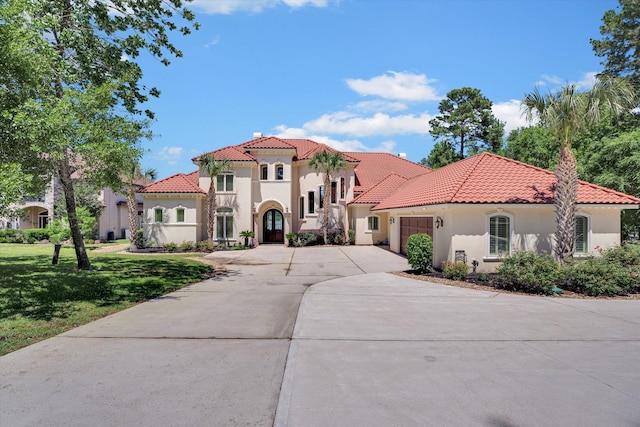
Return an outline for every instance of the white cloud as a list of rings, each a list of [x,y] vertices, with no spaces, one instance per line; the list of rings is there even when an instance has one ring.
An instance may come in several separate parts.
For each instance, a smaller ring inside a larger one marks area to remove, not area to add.
[[[506,123],[505,124],[505,136],[509,134],[512,130],[517,129],[515,128],[530,126],[526,119],[522,114],[521,101],[519,100],[513,99],[505,102],[494,103],[492,107],[492,111],[496,118]]]
[[[363,101],[350,106],[350,110],[357,111],[365,113],[375,112],[390,111],[400,111],[405,110],[409,107],[404,103],[398,102],[391,102],[383,100],[372,100],[370,101]]]
[[[169,146],[164,146],[159,151],[152,153],[151,157],[156,160],[162,161],[166,161],[167,163],[172,165],[177,164],[184,151],[183,147]]]
[[[348,135],[359,137],[386,135],[413,134],[427,134],[429,128],[428,123],[432,116],[427,113],[423,113],[419,115],[409,114],[405,115],[393,116],[382,113],[377,113],[371,116],[361,116],[348,112],[342,111],[329,114],[325,114],[316,119],[303,124],[303,128],[309,132]]]
[[[442,97],[437,94],[435,88],[431,85],[438,80],[432,79],[428,79],[426,75],[403,72],[388,71],[386,74],[374,77],[368,80],[360,79],[347,79],[346,82],[349,87],[359,94],[364,96],[373,95],[388,99],[407,101],[439,101]]]
[[[231,14],[237,12],[242,12],[259,13],[266,9],[284,5],[292,9],[298,9],[306,6],[325,7],[329,4],[329,0],[194,0],[191,4],[193,7],[205,13],[214,14]]]
[[[217,35],[214,39],[207,43],[203,45],[204,48],[208,48],[215,45],[219,43],[220,37],[218,36]]]
[[[310,139],[327,145],[337,150],[342,151],[385,152],[393,152],[396,144],[393,140],[380,142],[377,146],[368,146],[356,139],[341,140],[335,139],[325,135],[311,133],[302,128],[289,128],[284,125],[276,126],[277,135],[274,135],[281,138],[304,139]]]
[[[120,61],[126,62],[124,61],[130,61],[130,57],[127,54],[123,53],[122,53],[120,59]]]
[[[575,84],[578,90],[587,90],[593,87],[596,79],[597,72],[586,72],[580,79],[576,81],[572,81],[555,76],[547,75],[543,75],[540,80],[536,82],[535,86],[550,86],[550,90],[555,90],[565,86],[568,84]]]

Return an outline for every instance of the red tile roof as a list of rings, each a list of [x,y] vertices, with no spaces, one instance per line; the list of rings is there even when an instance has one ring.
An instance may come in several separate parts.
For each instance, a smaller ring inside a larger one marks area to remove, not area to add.
[[[220,160],[225,158],[231,161],[250,161],[255,162],[256,158],[250,154],[251,149],[296,149],[296,160],[304,160],[309,159],[317,152],[325,150],[334,153],[338,151],[326,145],[307,139],[283,139],[271,136],[256,138],[234,146],[229,146],[203,154],[192,159],[195,164],[202,156],[214,155],[215,160]],[[345,153],[342,153],[347,162],[358,162],[358,160]]]
[[[376,210],[448,203],[525,203],[546,204],[553,203],[555,195],[554,189],[556,178],[553,172],[490,153],[484,152],[409,180],[393,194],[372,209]],[[586,182],[580,180],[578,191],[577,202],[581,204],[624,204],[635,205],[640,204],[640,199]]]
[[[206,194],[206,192],[199,187],[199,171],[195,171],[188,174],[179,173],[146,186],[140,189],[137,193],[191,193]]]
[[[411,178],[432,171],[428,167],[412,162],[404,158],[388,153],[354,152],[343,153],[360,161],[355,170],[357,182],[353,192],[359,194],[366,191],[378,183],[391,173],[394,173],[405,178]]]
[[[408,180],[406,178],[394,173],[391,173],[381,181],[364,192],[351,201],[350,204],[377,204],[387,198],[403,184]]]

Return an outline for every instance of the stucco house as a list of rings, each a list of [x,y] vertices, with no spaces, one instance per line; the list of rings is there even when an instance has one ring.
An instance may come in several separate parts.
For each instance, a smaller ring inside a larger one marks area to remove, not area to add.
[[[386,243],[393,252],[406,253],[406,238],[419,231],[433,236],[435,267],[448,260],[476,261],[478,271],[494,271],[503,257],[517,250],[552,251],[555,217],[553,202],[555,176],[552,172],[489,153],[482,153],[434,171],[399,156],[386,153],[343,152],[347,167],[331,177],[331,188],[324,190],[323,176],[308,165],[314,153],[323,150],[335,152],[331,147],[304,139],[284,139],[257,135],[251,140],[203,154],[229,160],[233,166],[229,172],[216,177],[217,210],[215,238],[232,243],[239,241],[242,230],[254,231],[258,244],[284,243],[286,233],[321,228],[322,209],[330,209],[330,227],[355,230],[356,244]],[[188,174],[177,174],[143,187],[138,193],[143,197],[145,237],[156,244],[206,240],[206,193],[211,178],[203,171],[197,170]],[[598,249],[620,244],[620,212],[624,209],[639,209],[640,199],[581,181],[578,193],[578,218],[576,228],[576,255],[596,254]],[[330,206],[326,207],[322,203],[324,191],[330,191]],[[200,156],[192,159],[197,165]]]
[[[54,216],[55,195],[62,191],[60,184],[56,178],[52,178],[44,193],[36,196],[25,196],[21,205],[15,207],[19,214],[10,218],[0,218],[0,228],[26,229],[39,228],[47,228]],[[115,192],[109,188],[102,188],[97,197],[102,206],[102,210],[96,224],[97,238],[104,240],[109,240],[128,237],[129,233],[128,209],[126,195]],[[137,196],[138,225],[142,226],[143,205],[141,196]],[[150,180],[139,179],[134,182],[134,186],[137,190],[150,183]],[[75,172],[71,179],[78,179]]]

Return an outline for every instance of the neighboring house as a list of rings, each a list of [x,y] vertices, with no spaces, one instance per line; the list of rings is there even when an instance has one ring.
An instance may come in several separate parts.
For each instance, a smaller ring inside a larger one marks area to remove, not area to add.
[[[476,260],[479,271],[493,271],[503,257],[517,250],[552,251],[555,217],[553,204],[555,176],[552,172],[489,153],[482,153],[434,171],[399,156],[383,153],[345,152],[346,168],[332,176],[330,192],[330,228],[355,229],[357,244],[387,243],[392,251],[405,254],[407,237],[418,232],[430,234],[434,241],[434,265],[439,266],[444,261],[462,260],[470,264]],[[225,147],[207,154],[218,160],[227,159],[233,164],[230,171],[216,178],[217,210],[216,239],[230,243],[240,242],[240,231],[254,231],[257,243],[284,243],[286,233],[322,228],[323,176],[308,165],[313,154],[321,150],[336,151],[328,146],[307,140],[259,136],[242,144]],[[211,179],[201,170],[186,174],[177,174],[142,188],[145,216],[145,237],[156,244],[206,240],[206,193]],[[576,255],[596,254],[598,249],[620,244],[620,210],[640,208],[640,199],[584,182],[579,183]],[[196,164],[201,156],[193,159]]]
[[[53,218],[54,212],[54,190],[56,182],[53,178],[45,190],[44,194],[38,195],[27,195],[23,197],[23,205],[13,206],[19,215],[9,218],[4,218],[0,217],[0,229],[6,228],[11,229],[21,229],[46,228]]]
[[[44,195],[35,197],[25,196],[23,205],[15,206],[19,213],[15,218],[0,218],[0,228],[30,229],[35,228],[47,228],[48,224],[53,220],[54,214],[55,195],[59,194],[62,190],[57,179],[53,178],[47,188]],[[97,198],[102,205],[102,212],[97,222],[98,239],[109,240],[128,237],[130,233],[129,229],[128,212],[126,195],[115,193],[109,188],[102,188]],[[143,211],[142,196],[137,196],[137,207],[140,228],[142,226],[142,215]],[[152,181],[146,180],[137,180],[134,185],[137,190]],[[71,176],[75,179],[76,175]]]

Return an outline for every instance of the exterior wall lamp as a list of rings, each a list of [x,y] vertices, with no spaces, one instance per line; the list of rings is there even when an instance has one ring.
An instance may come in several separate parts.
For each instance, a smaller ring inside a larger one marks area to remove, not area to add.
[[[390,217],[389,222],[390,224],[394,224],[395,222],[395,217],[391,216],[393,217]]]
[[[439,216],[437,216],[435,223],[436,224],[436,228],[439,228],[444,226],[444,222],[442,218]]]

